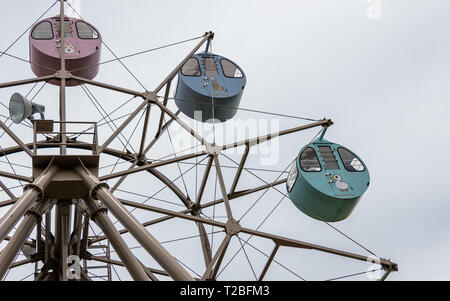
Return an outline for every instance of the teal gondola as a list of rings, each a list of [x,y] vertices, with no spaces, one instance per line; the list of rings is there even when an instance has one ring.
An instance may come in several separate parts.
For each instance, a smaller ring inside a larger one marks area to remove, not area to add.
[[[289,197],[297,208],[307,215],[315,219],[328,222],[334,222],[341,221],[349,217],[362,196],[369,186],[370,180],[370,176],[367,167],[360,158],[348,149],[338,144],[325,140],[322,136],[306,146],[301,150],[289,174],[286,184]]]
[[[175,103],[182,112],[190,118],[204,122],[223,122],[234,117],[237,112],[246,83],[246,76],[240,67],[229,59],[219,55],[206,52],[202,52],[194,55],[184,64],[178,73],[178,80],[175,95]]]

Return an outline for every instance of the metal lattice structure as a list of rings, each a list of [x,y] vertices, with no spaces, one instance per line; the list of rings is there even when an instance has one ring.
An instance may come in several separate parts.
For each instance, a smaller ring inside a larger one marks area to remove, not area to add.
[[[0,186],[10,199],[0,201],[0,206],[9,210],[0,218],[0,241],[8,241],[0,252],[0,279],[4,278],[8,271],[24,265],[35,265],[34,280],[71,280],[73,255],[81,260],[80,273],[81,280],[92,280],[95,275],[91,272],[93,262],[103,263],[108,274],[101,278],[111,280],[114,266],[124,266],[133,280],[158,280],[159,276],[167,276],[175,280],[216,280],[230,241],[237,238],[245,253],[244,245],[250,244],[238,236],[242,234],[261,238],[272,242],[274,246],[262,270],[256,275],[258,280],[263,280],[279,249],[284,247],[314,250],[365,262],[374,260],[371,256],[352,253],[285,237],[242,226],[233,214],[233,202],[240,198],[272,189],[287,199],[286,191],[279,186],[285,184],[287,167],[275,181],[270,182],[260,179],[265,184],[242,190],[237,189],[244,169],[250,172],[245,166],[251,148],[275,138],[314,128],[326,128],[334,123],[329,119],[317,120],[288,129],[253,138],[222,145],[209,142],[179,117],[179,112],[174,112],[168,108],[169,92],[173,81],[181,67],[206,43],[211,41],[215,35],[210,31],[203,35],[198,43],[161,83],[151,91],[137,91],[75,76],[65,69],[65,54],[61,50],[61,69],[51,75],[0,84],[0,89],[10,87],[59,80],[59,121],[32,121],[33,141],[26,142],[1,120],[0,127],[17,145],[1,148],[0,157],[23,153],[32,159],[33,177],[0,171]],[[142,101],[100,145],[98,123],[91,121],[75,121],[67,118],[66,105],[66,81],[73,81],[129,95]],[[199,276],[194,275],[161,244],[148,230],[149,226],[162,224],[171,219],[184,220],[194,224],[198,231],[194,236],[200,237],[204,269]],[[174,194],[172,201],[185,206],[182,211],[171,210],[155,204],[150,205],[116,196],[116,192],[128,176],[134,174],[152,175]],[[161,160],[148,160],[146,155],[172,124],[177,124],[200,144],[199,150]],[[203,164],[204,170],[195,198],[191,198],[171,177],[158,169],[187,162],[196,159],[196,165]],[[142,134],[136,152],[111,147],[113,141],[118,138],[141,112],[143,117]],[[236,163],[232,180],[227,183],[220,160],[226,150],[242,147],[246,148],[239,162],[231,160]],[[128,169],[99,176],[99,160],[106,155],[131,163]],[[128,240],[123,237],[128,234],[157,262],[157,267],[150,266],[131,251]],[[224,222],[209,218],[202,213],[209,207],[224,206],[226,216]],[[6,178],[27,183],[21,196],[15,196],[1,179]],[[208,181],[214,181],[212,170],[216,176],[219,197],[208,201],[204,195]],[[214,252],[206,228],[212,226],[225,235]],[[134,214],[133,209],[160,214],[159,218],[141,221]],[[378,262],[387,273],[397,270],[397,265],[389,260],[380,258]],[[27,247],[34,250],[31,255],[21,261],[14,261]],[[64,21],[65,0],[59,0],[61,25]],[[149,142],[149,123],[157,123],[156,132]],[[68,127],[73,124],[84,126],[87,130],[69,132]],[[58,154],[40,154],[42,149],[59,149]],[[159,110],[159,119],[150,119],[151,108]],[[97,224],[103,234],[93,234],[91,223]],[[124,228],[118,228],[109,215],[113,215]],[[109,187],[105,181],[117,179],[113,187]],[[102,249],[102,257],[95,253],[93,249]],[[119,259],[112,258],[111,252],[116,252]],[[59,131],[53,130],[53,125],[58,125]],[[164,97],[158,94],[164,90]],[[76,150],[84,151],[76,155]]]

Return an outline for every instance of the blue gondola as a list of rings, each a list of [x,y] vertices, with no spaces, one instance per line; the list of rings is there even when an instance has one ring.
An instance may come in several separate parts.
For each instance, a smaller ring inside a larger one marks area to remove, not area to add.
[[[176,90],[175,99],[176,104],[181,111],[190,118],[204,122],[212,122],[212,120],[223,122],[235,116],[246,84],[246,76],[240,67],[230,60],[219,55],[206,52],[202,52],[194,55],[187,61],[178,73],[178,82]],[[214,111],[212,105],[214,102]]]
[[[307,215],[315,219],[330,222],[337,222],[345,219],[350,215],[369,185],[370,177],[368,170],[366,166],[361,159],[348,149],[338,144],[325,140],[322,136],[306,146],[301,150],[291,170],[287,180],[287,187],[288,195],[297,208]]]

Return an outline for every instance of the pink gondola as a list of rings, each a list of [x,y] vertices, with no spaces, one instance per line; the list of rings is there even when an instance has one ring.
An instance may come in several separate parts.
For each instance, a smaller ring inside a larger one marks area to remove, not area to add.
[[[88,79],[92,79],[98,74],[102,43],[100,33],[90,24],[82,20],[65,16],[64,21],[64,27],[65,41],[64,45],[65,55],[65,68],[74,75]],[[31,30],[29,38],[31,69],[38,76],[44,76],[53,74],[60,69],[61,61],[61,50],[60,15],[54,17],[45,19],[36,24]],[[79,85],[80,83],[73,80],[69,80],[66,85],[71,86]],[[59,85],[60,81],[50,81],[51,84]]]

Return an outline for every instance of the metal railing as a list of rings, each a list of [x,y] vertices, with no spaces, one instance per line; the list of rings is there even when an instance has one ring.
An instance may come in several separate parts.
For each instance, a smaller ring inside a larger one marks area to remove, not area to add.
[[[79,141],[75,142],[77,146],[87,146],[92,149],[92,155],[97,155],[98,143],[98,137],[97,124],[96,122],[76,121],[65,121],[43,120],[33,120],[33,153],[37,155],[37,149],[41,146],[60,147],[74,144],[73,140],[81,136],[92,136],[92,143]],[[86,125],[86,129],[79,131],[58,131],[54,130],[54,124],[59,124],[61,129],[61,124],[72,125]],[[38,141],[38,135],[44,136],[48,141],[42,142]],[[62,139],[64,134],[68,139]],[[68,141],[64,143],[60,141]]]

